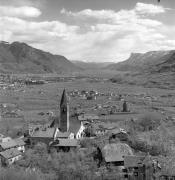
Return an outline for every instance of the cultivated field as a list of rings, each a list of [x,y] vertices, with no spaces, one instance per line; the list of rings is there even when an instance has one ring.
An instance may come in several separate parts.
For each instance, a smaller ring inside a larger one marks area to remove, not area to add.
[[[1,117],[0,126],[3,130],[5,126],[11,129],[23,127],[25,125],[29,123],[44,123],[49,122],[49,118],[50,116],[49,112],[53,112],[54,116],[58,116],[59,112],[59,107],[60,99],[62,92],[64,88],[68,91],[79,90],[95,90],[101,93],[112,93],[116,96],[107,96],[97,97],[97,100],[86,100],[76,97],[70,99],[71,110],[76,107],[80,106],[85,109],[85,112],[92,113],[96,114],[97,112],[94,107],[98,104],[117,105],[120,109],[123,103],[115,98],[119,95],[123,95],[125,100],[127,100],[129,107],[136,114],[126,114],[124,115],[118,114],[111,116],[101,116],[101,120],[106,121],[108,120],[116,122],[120,120],[125,120],[137,117],[144,112],[152,111],[156,111],[162,114],[162,116],[170,116],[175,117],[175,113],[174,109],[175,105],[175,94],[173,90],[162,89],[156,88],[145,88],[140,86],[126,85],[121,85],[107,81],[91,82],[85,79],[87,78],[80,79],[75,79],[74,81],[64,82],[47,83],[42,85],[33,85],[25,86],[18,88],[14,90],[0,89],[0,104],[8,103],[15,104],[20,111],[23,115],[22,117],[5,118]]]

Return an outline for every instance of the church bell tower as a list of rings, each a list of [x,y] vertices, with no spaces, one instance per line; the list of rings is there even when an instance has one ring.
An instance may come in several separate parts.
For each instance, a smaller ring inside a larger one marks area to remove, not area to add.
[[[65,132],[69,131],[69,109],[68,100],[65,88],[64,90],[61,98],[60,107],[60,118],[59,127],[61,132]]]

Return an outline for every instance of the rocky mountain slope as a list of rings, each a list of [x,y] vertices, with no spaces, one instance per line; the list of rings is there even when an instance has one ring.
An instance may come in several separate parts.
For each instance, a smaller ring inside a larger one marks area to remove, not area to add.
[[[0,42],[0,73],[8,73],[6,72],[13,73],[61,73],[59,74],[74,72],[80,71],[81,69],[74,64],[68,60],[63,56],[59,55],[54,55],[50,53],[34,48],[24,43],[16,42],[14,42],[10,44],[6,42]]]
[[[175,50],[170,50],[172,51],[154,51],[141,54],[142,53],[132,53],[130,57],[125,61],[111,65],[105,68],[107,68],[111,70],[115,70],[116,74],[111,80],[112,82],[125,84],[140,85],[147,87],[165,88],[168,89],[175,89]]]
[[[153,51],[145,53],[132,53],[130,57],[125,61],[121,62],[111,65],[107,66],[106,68],[113,70],[128,71],[139,71],[154,72],[175,71],[175,50],[170,50],[172,51]]]

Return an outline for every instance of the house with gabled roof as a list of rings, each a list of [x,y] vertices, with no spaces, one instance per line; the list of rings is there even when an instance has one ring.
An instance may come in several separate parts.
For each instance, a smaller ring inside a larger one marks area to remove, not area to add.
[[[62,151],[67,152],[73,149],[76,149],[79,145],[78,140],[76,139],[58,139],[55,141],[50,143],[50,149],[55,149],[57,152]]]
[[[133,154],[132,150],[130,146],[124,143],[108,143],[110,144],[106,144],[103,148],[102,151],[104,158],[105,162],[109,164],[114,164],[120,166],[124,166],[124,157],[127,156],[133,155]]]
[[[10,139],[9,141],[0,143],[0,152],[5,151],[9,149],[13,149],[11,148],[15,149],[14,148],[20,151],[20,152],[24,152],[25,150],[25,142],[21,139],[17,138],[19,139]]]
[[[35,131],[31,134],[29,140],[30,138],[30,144],[33,145],[37,144],[38,142],[42,142],[48,145],[49,145],[50,142],[55,140],[57,136],[58,131],[59,132],[58,128],[42,128],[44,129],[39,129]]]
[[[16,161],[20,160],[22,157],[22,153],[18,150],[14,148],[10,149],[8,149],[2,152],[0,152],[0,156],[1,164],[4,166],[10,165],[14,163]]]

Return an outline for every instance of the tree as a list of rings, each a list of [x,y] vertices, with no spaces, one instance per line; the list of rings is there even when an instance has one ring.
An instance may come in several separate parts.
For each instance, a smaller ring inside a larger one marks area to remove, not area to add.
[[[144,131],[148,131],[156,129],[160,124],[162,118],[160,114],[151,112],[147,113],[141,116],[138,123],[139,123],[139,124],[143,129]]]

